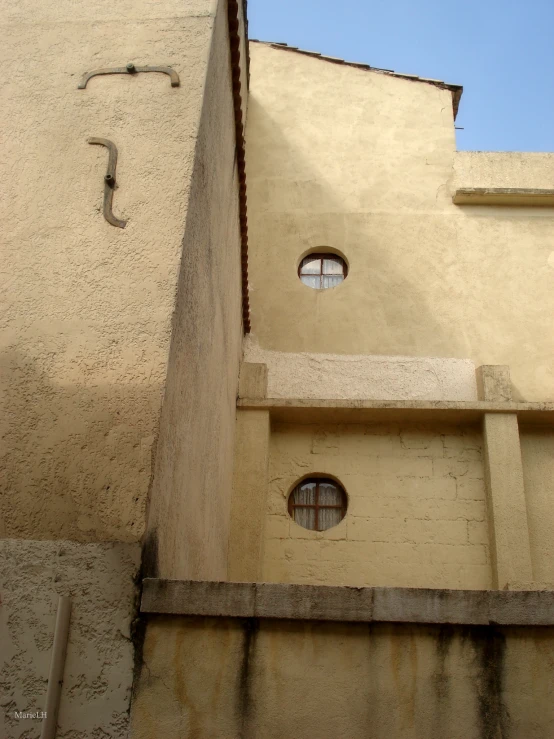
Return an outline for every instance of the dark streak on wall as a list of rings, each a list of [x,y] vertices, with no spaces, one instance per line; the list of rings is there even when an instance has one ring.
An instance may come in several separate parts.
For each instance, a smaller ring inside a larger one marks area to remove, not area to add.
[[[259,629],[259,623],[258,619],[248,619],[244,622],[243,629],[244,635],[241,664],[239,673],[237,702],[238,724],[241,727],[240,734],[241,739],[247,739],[250,735],[249,728],[252,709],[253,695],[253,681],[252,668],[255,655],[256,644],[256,640]]]
[[[142,552],[141,566],[135,579],[136,592],[135,605],[135,617],[131,624],[131,638],[134,647],[133,670],[132,697],[134,698],[137,692],[144,662],[143,653],[146,634],[147,617],[140,614],[140,603],[142,595],[142,582],[145,577],[156,577],[158,570],[158,542],[156,528],[146,535],[143,543]]]
[[[450,688],[450,676],[446,668],[446,662],[455,634],[454,628],[449,625],[445,625],[440,628],[436,639],[437,667],[433,677],[433,681],[438,705],[442,704],[448,700]]]
[[[477,694],[478,706],[478,714],[482,739],[508,739],[509,723],[509,713],[503,701],[504,676],[506,643],[505,635],[494,627],[473,627],[468,630],[467,636],[471,641],[475,654],[475,658],[478,670]]]
[[[139,689],[139,684],[144,664],[144,644],[146,635],[147,617],[144,616],[133,619],[131,626],[131,638],[133,643],[134,649],[133,678],[132,687],[132,698],[134,699]]]
[[[149,531],[144,540],[142,552],[141,578],[156,578],[158,575],[158,542],[157,531],[155,528]]]

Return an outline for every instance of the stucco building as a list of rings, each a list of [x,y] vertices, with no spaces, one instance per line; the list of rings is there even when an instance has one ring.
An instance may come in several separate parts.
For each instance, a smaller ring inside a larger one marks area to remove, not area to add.
[[[553,308],[554,154],[456,152],[454,123],[462,87],[248,39],[244,5],[236,0],[55,3],[3,3],[3,202],[2,415],[1,617],[3,737],[39,737],[44,720],[18,715],[59,708],[58,738],[270,739],[421,739],[542,739],[554,735],[554,417]],[[63,671],[58,697],[52,661]]]

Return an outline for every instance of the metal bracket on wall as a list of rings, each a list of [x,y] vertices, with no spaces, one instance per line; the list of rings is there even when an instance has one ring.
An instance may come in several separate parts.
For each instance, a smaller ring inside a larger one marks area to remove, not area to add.
[[[104,68],[85,73],[78,85],[78,89],[85,89],[89,80],[93,77],[98,75],[117,74],[134,74],[142,72],[155,72],[167,74],[170,78],[172,87],[176,87],[180,86],[180,80],[179,76],[172,68],[163,66],[136,66],[132,63],[128,63],[126,67],[108,68]]]
[[[127,221],[118,219],[113,213],[112,209],[113,193],[116,183],[117,148],[115,144],[107,139],[93,137],[86,140],[91,144],[95,144],[105,146],[109,151],[109,156],[107,173],[104,177],[104,189],[103,212],[105,219],[112,225],[119,228],[125,228]]]

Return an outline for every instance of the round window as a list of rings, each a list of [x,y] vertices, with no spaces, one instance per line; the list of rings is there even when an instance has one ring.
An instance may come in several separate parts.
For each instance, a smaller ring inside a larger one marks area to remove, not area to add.
[[[289,496],[288,505],[289,513],[295,522],[305,528],[317,531],[322,531],[337,525],[345,517],[347,506],[347,497],[345,492],[339,484],[333,480],[325,478],[310,478],[304,480],[295,487]]]
[[[339,255],[328,253],[323,254],[312,253],[302,259],[298,272],[301,281],[306,285],[315,289],[325,289],[334,287],[341,283],[346,278],[348,271],[345,261]]]

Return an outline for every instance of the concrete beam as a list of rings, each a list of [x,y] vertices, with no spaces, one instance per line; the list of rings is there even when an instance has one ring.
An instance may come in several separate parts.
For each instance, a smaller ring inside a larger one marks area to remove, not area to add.
[[[162,614],[232,618],[259,618],[313,621],[448,624],[481,625],[554,626],[554,591],[478,591],[390,588],[340,587],[248,582],[249,583],[144,579],[141,612],[145,614]]]
[[[457,425],[479,425],[485,413],[496,414],[516,414],[520,424],[554,426],[554,402],[512,402],[487,400],[473,401],[405,401],[269,398],[261,399],[248,397],[237,400],[237,409],[250,412],[264,410],[270,413],[272,419],[278,422],[303,423],[385,423],[393,422],[424,423],[445,423]]]

